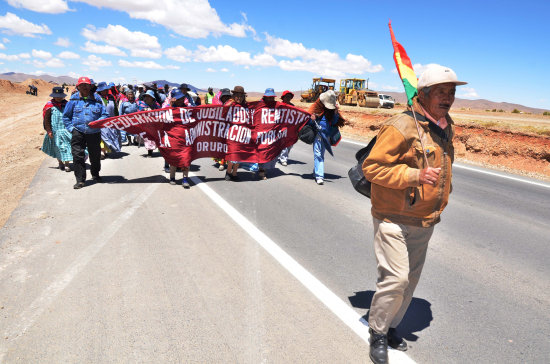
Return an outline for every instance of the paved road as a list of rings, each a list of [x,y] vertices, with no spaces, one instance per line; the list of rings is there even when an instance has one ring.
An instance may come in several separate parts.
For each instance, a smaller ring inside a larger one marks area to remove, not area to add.
[[[264,250],[196,185],[189,190],[167,184],[160,158],[146,159],[142,148],[128,147],[122,159],[104,161],[102,173],[108,183],[91,185],[79,191],[72,190],[73,177],[51,168],[57,163],[45,161],[20,204],[0,233],[0,362],[273,362],[368,363],[368,345]],[[458,165],[454,170],[454,193],[431,242],[427,263],[413,302],[400,330],[410,342],[409,357],[420,363],[487,363],[550,362],[550,244],[550,187],[484,174]],[[353,192],[346,175],[358,146],[344,141],[336,149],[336,158],[327,157],[327,183],[318,187],[311,178],[312,156],[309,146],[299,143],[291,151],[292,164],[275,171],[268,181],[256,181],[251,173],[241,172],[243,182],[231,183],[205,159],[194,165],[195,181],[212,189],[350,307],[359,317],[367,314],[376,279],[369,200]]]

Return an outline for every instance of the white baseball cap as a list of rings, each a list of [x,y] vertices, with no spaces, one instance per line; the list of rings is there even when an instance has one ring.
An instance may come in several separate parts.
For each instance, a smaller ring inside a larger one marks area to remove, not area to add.
[[[439,65],[433,64],[428,66],[426,70],[423,72],[418,81],[418,90],[427,87],[437,84],[448,83],[453,83],[458,86],[467,84],[467,82],[458,81],[456,74],[452,69]]]

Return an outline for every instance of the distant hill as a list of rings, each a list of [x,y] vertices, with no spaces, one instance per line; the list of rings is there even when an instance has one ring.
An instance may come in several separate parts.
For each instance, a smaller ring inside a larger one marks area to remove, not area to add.
[[[24,81],[28,79],[40,79],[49,82],[57,84],[64,84],[62,83],[71,84],[75,84],[77,81],[77,79],[69,76],[52,76],[44,74],[39,76],[29,74],[21,73],[9,72],[0,74],[0,79],[4,79],[13,82],[20,82]]]
[[[164,87],[165,84],[167,84],[171,87],[178,87],[182,84],[180,83],[176,83],[170,82],[166,80],[157,80],[153,81],[150,81],[157,84],[157,86],[162,87]],[[188,84],[188,86],[192,91],[195,90],[200,93],[206,93],[207,91],[208,90],[201,89],[190,84]]]
[[[495,102],[483,99],[472,100],[466,99],[456,98],[453,105],[453,109],[469,108],[479,110],[503,110],[507,112],[510,112],[516,109],[525,113],[541,114],[544,112],[550,110],[528,107],[523,105],[504,102]],[[403,104],[406,103],[406,98],[405,93],[379,91],[379,93],[390,95],[398,102]]]

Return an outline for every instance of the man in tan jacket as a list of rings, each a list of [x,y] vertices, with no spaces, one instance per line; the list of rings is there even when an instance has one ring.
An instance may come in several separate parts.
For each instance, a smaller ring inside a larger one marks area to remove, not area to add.
[[[455,99],[456,86],[467,84],[457,80],[456,74],[449,68],[433,64],[422,74],[418,83],[419,93],[409,110],[388,120],[378,133],[377,140],[370,154],[362,166],[365,177],[372,182],[371,193],[374,230],[374,248],[377,261],[378,279],[369,314],[370,340],[370,359],[377,364],[388,363],[388,345],[404,352],[407,348],[406,342],[396,334],[395,329],[402,319],[411,301],[414,290],[419,280],[434,225],[440,221],[440,215],[447,204],[451,188],[452,165],[454,158],[453,138],[454,132],[453,122],[448,113]],[[414,120],[413,109],[418,122]]]

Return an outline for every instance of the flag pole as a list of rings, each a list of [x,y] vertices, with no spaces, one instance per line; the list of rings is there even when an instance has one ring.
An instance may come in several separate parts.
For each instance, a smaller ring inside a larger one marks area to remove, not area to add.
[[[429,167],[429,165],[425,149],[422,137],[420,131],[419,123],[418,123],[414,109],[414,104],[411,108],[417,131],[421,145],[422,150],[424,159],[425,166],[428,167]]]

